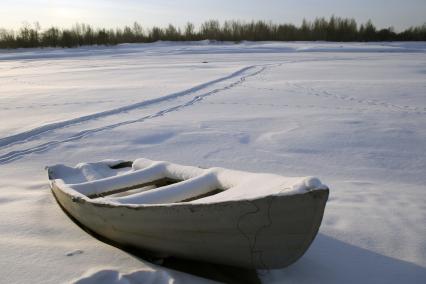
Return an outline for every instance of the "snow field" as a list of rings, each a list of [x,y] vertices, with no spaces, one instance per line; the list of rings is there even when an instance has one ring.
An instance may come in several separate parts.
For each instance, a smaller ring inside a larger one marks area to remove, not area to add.
[[[96,240],[75,226],[58,207],[49,190],[45,166],[62,163],[72,166],[82,161],[91,162],[110,158],[127,160],[139,157],[205,167],[220,167],[253,172],[267,172],[287,176],[317,176],[330,187],[331,193],[319,234],[309,250],[297,263],[285,269],[260,273],[264,283],[423,283],[426,278],[426,194],[426,127],[426,60],[426,43],[385,43],[363,44],[317,43],[244,43],[238,45],[201,42],[182,44],[160,43],[149,45],[125,45],[109,48],[88,48],[64,50],[32,50],[0,53],[0,224],[0,274],[6,283],[38,282],[47,283],[102,280],[110,283],[188,281],[203,281],[194,276],[166,269],[136,258]]]

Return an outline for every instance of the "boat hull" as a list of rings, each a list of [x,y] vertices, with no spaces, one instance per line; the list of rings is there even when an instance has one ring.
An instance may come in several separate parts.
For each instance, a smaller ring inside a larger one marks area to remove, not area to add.
[[[176,257],[247,268],[264,269],[282,268],[292,264],[304,254],[316,236],[321,223],[328,194],[328,189],[315,190],[301,194],[277,196],[269,196],[252,200],[230,201],[206,204],[176,203],[178,204],[134,206],[102,204],[76,198],[59,188],[55,182],[51,182],[51,189],[60,206],[81,225],[96,234],[120,246],[142,250],[158,257]]]

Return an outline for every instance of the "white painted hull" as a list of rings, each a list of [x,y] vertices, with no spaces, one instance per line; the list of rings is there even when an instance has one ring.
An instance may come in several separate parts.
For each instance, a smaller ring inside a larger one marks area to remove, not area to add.
[[[304,254],[314,239],[320,226],[329,192],[327,188],[310,191],[302,194],[269,196],[248,200],[237,200],[206,204],[183,203],[133,206],[100,204],[86,199],[77,198],[62,188],[52,179],[51,186],[53,193],[61,207],[78,222],[91,231],[119,245],[147,251],[161,257],[172,256],[247,268],[266,269],[281,268],[292,264]]]

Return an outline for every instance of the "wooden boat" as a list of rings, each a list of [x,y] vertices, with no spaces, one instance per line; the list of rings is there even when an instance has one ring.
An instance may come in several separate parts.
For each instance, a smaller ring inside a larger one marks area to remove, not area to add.
[[[291,264],[301,257],[309,247],[316,235],[320,226],[328,196],[329,189],[316,178],[290,178],[271,174],[253,173],[217,168],[204,169],[145,159],[138,159],[133,162],[117,161],[108,160],[96,163],[83,163],[73,167],[57,165],[48,168],[51,189],[56,199],[65,212],[81,225],[93,233],[121,246],[145,251],[157,257],[166,257],[171,256],[247,268],[264,269],[282,268]]]

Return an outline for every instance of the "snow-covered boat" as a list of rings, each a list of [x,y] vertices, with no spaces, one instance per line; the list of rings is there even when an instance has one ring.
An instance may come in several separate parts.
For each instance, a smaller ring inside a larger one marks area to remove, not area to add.
[[[138,159],[133,162],[107,160],[95,163],[82,163],[74,167],[59,165],[48,167],[51,188],[56,199],[65,212],[79,224],[93,233],[123,247],[142,250],[158,257],[166,257],[170,256],[248,268],[264,269],[285,267],[299,259],[309,247],[316,235],[320,226],[328,196],[329,189],[316,178],[311,177],[299,178],[260,173],[253,173],[217,168],[205,169],[201,168],[145,159]]]

